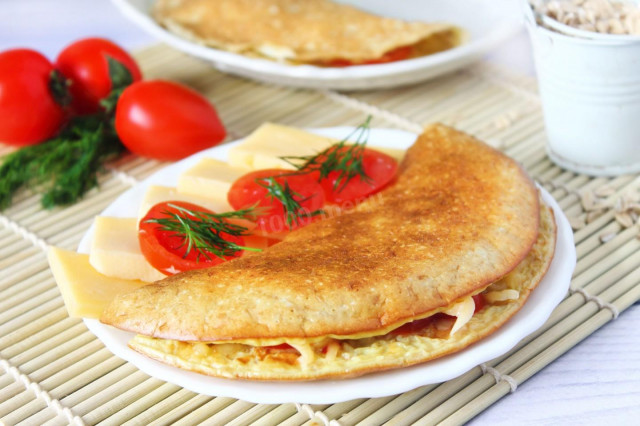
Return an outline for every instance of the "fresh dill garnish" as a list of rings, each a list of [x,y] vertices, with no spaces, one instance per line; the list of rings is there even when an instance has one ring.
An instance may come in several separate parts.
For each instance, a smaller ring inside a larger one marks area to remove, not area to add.
[[[154,223],[159,225],[162,231],[170,232],[172,236],[183,239],[183,243],[179,248],[185,247],[184,259],[195,249],[197,262],[203,257],[211,261],[210,253],[219,258],[234,256],[238,251],[261,251],[261,249],[242,246],[226,239],[224,234],[237,237],[247,236],[248,228],[231,222],[225,219],[244,219],[253,220],[262,213],[262,209],[254,206],[236,211],[220,213],[212,213],[188,209],[168,202],[167,206],[177,211],[173,212],[166,210],[161,213],[168,217],[145,220],[145,223]]]
[[[363,161],[363,153],[369,136],[370,128],[371,116],[368,116],[364,123],[360,125],[348,136],[337,143],[314,155],[306,156],[284,156],[280,158],[293,166],[298,170],[297,174],[304,173],[309,173],[317,171],[319,174],[318,181],[325,179],[333,172],[339,172],[334,185],[334,191],[340,192],[353,178],[358,177],[365,182],[369,183],[373,180],[368,176],[364,170]],[[355,135],[355,143],[348,144],[349,140]]]
[[[124,151],[124,147],[119,140],[113,128],[97,116],[77,117],[59,136],[40,144],[24,147],[5,156],[0,166],[0,210],[9,207],[16,191],[23,187],[30,187],[43,192],[41,203],[47,209],[55,206],[72,204],[84,195],[89,190],[98,185],[97,175],[101,170],[105,161],[116,156]]]
[[[312,212],[300,205],[315,195],[304,198],[300,193],[293,191],[286,180],[281,184],[276,179],[277,176],[269,176],[271,177],[256,178],[255,183],[261,187],[266,189],[268,198],[277,200],[283,205],[285,212],[285,219],[287,226],[291,229],[294,224],[300,224],[300,219],[309,218],[325,213],[321,208]],[[286,173],[281,176],[286,176]]]

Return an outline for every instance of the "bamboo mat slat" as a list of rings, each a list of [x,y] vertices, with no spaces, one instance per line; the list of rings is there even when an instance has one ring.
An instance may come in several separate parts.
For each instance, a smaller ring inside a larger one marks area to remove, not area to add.
[[[207,64],[160,45],[139,52],[138,58],[146,77],[178,80],[199,90],[213,101],[227,128],[230,140],[245,136],[266,120],[301,127],[355,126],[371,114],[374,126],[418,132],[426,124],[437,120],[473,134],[516,159],[553,195],[574,224],[578,261],[569,293],[544,325],[509,352],[447,382],[421,387],[399,395],[321,405],[295,404],[256,404],[230,398],[200,395],[150,377],[113,355],[89,332],[81,321],[68,318],[44,254],[51,244],[74,250],[96,215],[126,190],[168,164],[127,155],[110,164],[99,180],[100,186],[72,207],[43,210],[38,195],[25,190],[16,196],[13,205],[0,214],[0,424],[187,425],[200,424],[259,425],[356,425],[461,424],[474,417],[640,299],[640,243],[637,225],[626,228],[619,217],[624,199],[640,200],[640,177],[592,178],[559,169],[546,157],[543,121],[535,81],[484,63],[417,85],[387,90],[351,93],[326,90],[302,90],[263,84],[217,72]],[[0,146],[2,154],[11,149]]]

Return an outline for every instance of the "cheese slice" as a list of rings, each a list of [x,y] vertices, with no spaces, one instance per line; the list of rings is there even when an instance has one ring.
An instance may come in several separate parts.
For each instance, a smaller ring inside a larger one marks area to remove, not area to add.
[[[110,277],[139,280],[147,282],[151,282],[163,279],[166,275],[152,267],[141,252],[137,233],[138,225],[136,218],[125,218],[97,216],[94,223],[94,231],[89,260],[90,264],[99,272]]]
[[[70,317],[99,318],[106,307],[116,295],[134,290],[147,284],[141,281],[120,279],[105,276],[94,269],[89,262],[89,255],[50,246],[48,253],[48,259],[55,280],[59,288]]]
[[[338,141],[331,138],[310,133],[299,129],[271,123],[265,123],[257,129],[240,144],[230,149],[228,154],[229,164],[232,166],[251,170],[276,168],[289,169],[295,169],[291,165],[278,157],[285,156],[306,156],[319,152]]]
[[[180,194],[210,197],[225,200],[232,183],[243,175],[247,173],[246,169],[233,167],[222,161],[210,158],[203,158],[197,164],[180,175],[177,186],[177,190]]]
[[[290,345],[293,347],[299,352],[301,356],[297,359],[302,368],[308,368],[310,364],[314,361],[315,357],[315,352],[311,346],[311,344],[307,342],[295,342]]]
[[[217,354],[222,354],[230,360],[234,358],[244,360],[241,362],[256,362],[265,355],[254,355],[253,349],[265,348],[277,351],[282,349],[273,347],[286,343],[299,353],[295,361],[302,371],[306,371],[313,367],[343,357],[342,361],[349,359],[357,347],[363,353],[379,352],[385,345],[389,347],[403,344],[408,340],[425,339],[440,340],[444,337],[427,337],[419,333],[409,335],[391,333],[398,325],[391,327],[381,334],[379,329],[373,336],[369,333],[364,333],[347,336],[323,336],[304,338],[264,338],[229,340],[206,342],[181,342],[151,338],[139,335],[132,341],[133,347],[148,344],[154,345],[153,341],[160,342],[172,342],[182,348],[185,353],[192,351],[201,361]],[[465,297],[443,310],[438,310],[431,313],[442,312],[456,317],[455,323],[448,322],[444,324],[449,330],[449,338],[469,323],[475,312],[475,303],[472,297]],[[290,362],[285,353],[283,362]],[[273,357],[277,359],[277,355],[269,354]]]
[[[177,188],[163,186],[154,185],[150,186],[141,202],[138,213],[140,219],[144,217],[155,204],[165,201],[183,201],[192,203],[208,209],[217,213],[233,210],[227,201],[226,194],[208,194],[205,196],[198,196],[190,194],[186,194],[179,192]]]
[[[336,139],[307,132],[299,129],[272,123],[265,123],[257,129],[240,144],[230,150],[228,155],[230,166],[250,170],[275,168],[288,169],[295,169],[292,165],[280,158],[284,156],[300,157],[313,155],[340,141]],[[399,161],[404,157],[406,151],[401,149],[377,147],[371,148],[387,154]]]
[[[450,335],[453,335],[465,325],[466,325],[473,316],[475,311],[475,304],[472,297],[466,297],[452,306],[442,312],[444,313],[456,317],[456,321],[453,326],[450,332]]]
[[[509,301],[518,299],[520,295],[519,291],[514,289],[506,289],[502,290],[497,290],[488,292],[484,294],[485,300],[489,303],[493,303]]]
[[[406,153],[406,150],[402,149],[384,147],[372,146],[370,148],[384,153],[390,156],[399,162],[403,159]]]

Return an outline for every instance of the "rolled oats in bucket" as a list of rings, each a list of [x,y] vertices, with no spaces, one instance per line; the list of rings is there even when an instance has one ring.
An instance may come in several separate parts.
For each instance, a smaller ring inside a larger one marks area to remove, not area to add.
[[[531,37],[547,137],[547,152],[551,160],[565,169],[594,176],[612,176],[640,172],[640,80],[638,72],[638,62],[640,58],[640,43],[637,4],[598,0],[550,0],[536,13],[530,8],[525,8],[526,23]],[[567,28],[566,24],[594,26],[578,29],[573,27]],[[584,31],[592,27],[595,31]],[[541,16],[540,11],[547,13]]]
[[[541,14],[546,15],[566,25],[587,31],[610,34],[629,35],[640,35],[640,6],[637,2],[627,1],[595,0],[531,0],[530,2],[536,11]]]

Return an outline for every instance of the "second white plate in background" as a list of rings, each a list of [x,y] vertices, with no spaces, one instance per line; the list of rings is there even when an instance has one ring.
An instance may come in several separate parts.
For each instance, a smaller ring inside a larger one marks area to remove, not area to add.
[[[123,14],[152,35],[175,48],[189,54],[210,61],[218,70],[262,81],[295,87],[348,90],[362,90],[400,86],[427,80],[461,68],[481,58],[484,54],[515,33],[521,27],[522,13],[520,2],[515,0],[344,0],[340,1],[380,15],[389,16],[402,19],[429,22],[449,22],[465,29],[471,37],[467,43],[451,50],[423,57],[386,64],[357,66],[338,68],[324,68],[307,65],[289,65],[262,59],[252,58],[208,47],[179,37],[169,32],[155,22],[150,13],[154,0],[112,0]]]

